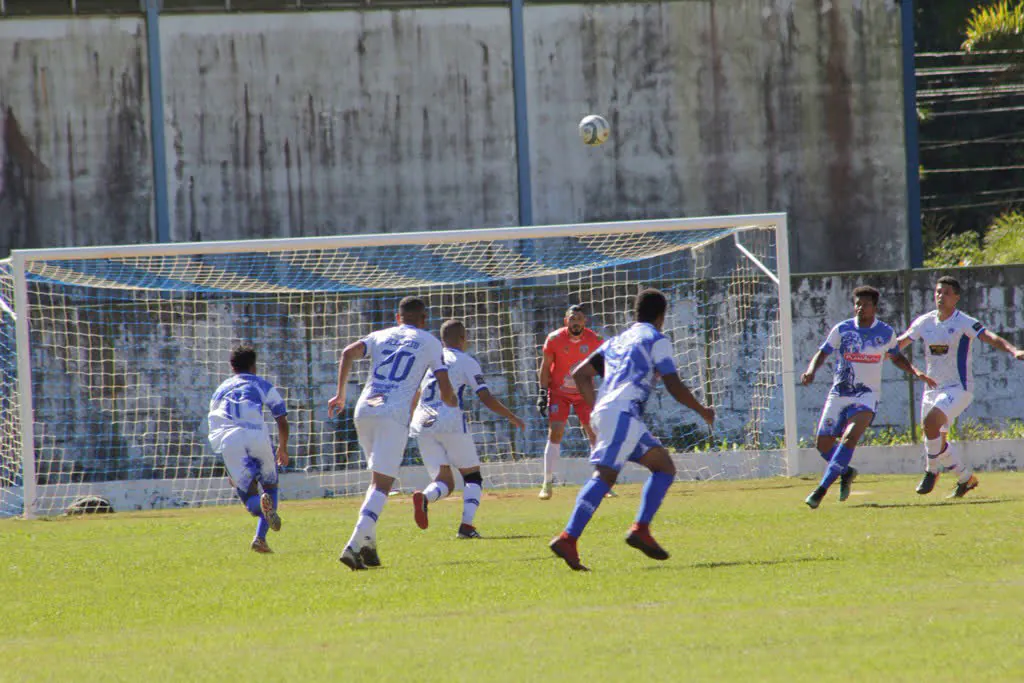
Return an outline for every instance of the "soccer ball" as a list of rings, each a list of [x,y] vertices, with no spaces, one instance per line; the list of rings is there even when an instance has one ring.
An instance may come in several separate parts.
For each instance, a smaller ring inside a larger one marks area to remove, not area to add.
[[[610,127],[608,121],[600,115],[592,114],[583,118],[580,122],[578,126],[579,133],[584,143],[589,146],[597,146],[602,144],[607,141],[610,135]]]

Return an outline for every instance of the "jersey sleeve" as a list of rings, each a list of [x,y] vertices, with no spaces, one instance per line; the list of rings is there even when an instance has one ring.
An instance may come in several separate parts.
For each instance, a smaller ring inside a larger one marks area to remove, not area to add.
[[[893,329],[891,329],[889,342],[885,350],[890,357],[896,357],[900,356],[900,351],[898,337]]]
[[[467,379],[466,383],[474,393],[479,393],[480,391],[488,389],[483,373],[482,369],[478,361],[474,359],[467,359]]]
[[[371,357],[376,347],[376,336],[374,332],[359,340],[363,343],[365,348],[364,353],[364,357]]]
[[[819,350],[827,355],[829,355],[841,346],[841,337],[838,324],[831,329],[824,342],[820,345]]]
[[[551,332],[545,339],[542,349],[542,353],[547,354],[554,354],[553,345],[554,345],[554,341],[557,335],[557,332]]]
[[[439,340],[431,335],[424,335],[428,340],[425,352],[427,355],[427,362],[428,366],[435,374],[438,372],[447,372],[448,368],[445,362],[444,357],[443,348]]]
[[[651,348],[651,352],[654,369],[662,376],[678,373],[672,355],[672,349],[671,344],[666,337],[661,337],[654,342]]]
[[[266,405],[275,419],[286,415],[287,411],[285,402],[279,391],[276,387],[271,386],[266,393]]]
[[[970,316],[963,314],[964,321],[962,327],[963,333],[972,339],[977,338],[980,334],[986,330],[984,324]]]
[[[926,315],[920,316],[913,321],[911,325],[904,334],[908,339],[915,340],[920,339],[924,325],[928,318],[927,313]]]

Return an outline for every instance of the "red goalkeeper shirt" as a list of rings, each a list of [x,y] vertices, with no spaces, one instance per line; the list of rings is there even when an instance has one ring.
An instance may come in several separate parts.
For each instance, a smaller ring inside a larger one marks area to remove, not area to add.
[[[585,328],[580,336],[575,338],[570,335],[567,327],[563,327],[548,335],[543,347],[543,353],[554,356],[554,362],[549,366],[550,376],[550,383],[548,388],[552,391],[565,394],[578,394],[579,392],[571,375],[573,369],[599,347],[602,342],[599,336],[590,329]]]

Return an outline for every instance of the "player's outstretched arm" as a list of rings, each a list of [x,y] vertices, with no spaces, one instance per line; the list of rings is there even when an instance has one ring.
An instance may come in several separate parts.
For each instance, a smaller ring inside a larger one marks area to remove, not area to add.
[[[596,391],[594,387],[594,377],[603,375],[604,359],[600,352],[596,351],[576,367],[572,372],[573,379],[584,401],[588,406],[593,407],[596,402]]]
[[[278,444],[276,456],[277,464],[283,467],[288,465],[289,461],[289,456],[287,446],[290,430],[289,422],[286,415],[282,415],[275,418],[278,430]]]
[[[481,402],[493,412],[507,419],[520,429],[525,429],[525,422],[515,414],[487,389],[483,387],[478,393]]]
[[[685,385],[676,373],[671,373],[662,376],[662,380],[666,388],[676,401],[697,413],[702,417],[709,426],[713,425],[715,417],[715,413],[714,409],[703,405],[692,393]]]
[[[434,370],[434,374],[442,400],[445,404],[451,407],[458,407],[458,398],[452,385],[446,368],[438,368]]]
[[[328,401],[328,416],[332,417],[344,408],[346,395],[346,387],[353,361],[365,357],[366,345],[362,340],[350,344],[344,349],[339,363],[338,382],[335,396]]]
[[[985,329],[977,337],[997,349],[1004,351],[1014,356],[1018,360],[1024,360],[1024,352],[1016,347],[1011,343],[1000,336]]]
[[[805,386],[813,382],[817,370],[821,367],[828,355],[825,351],[819,349],[816,354],[812,357],[807,369],[801,376],[801,384]]]
[[[898,350],[902,351],[904,349],[912,344],[914,340],[911,336],[911,330],[908,330],[897,338],[897,342]]]
[[[890,359],[895,366],[905,372],[926,383],[929,388],[935,388],[938,386],[935,380],[917,368],[902,354],[898,352],[894,352],[889,355]]]

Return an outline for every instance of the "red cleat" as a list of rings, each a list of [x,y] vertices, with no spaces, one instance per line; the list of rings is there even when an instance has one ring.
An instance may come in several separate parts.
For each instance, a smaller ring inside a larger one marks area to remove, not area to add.
[[[649,557],[656,560],[665,560],[669,558],[669,553],[662,548],[652,537],[649,530],[649,524],[634,523],[631,528],[625,540],[628,545],[639,550]]]
[[[420,529],[427,529],[429,524],[427,509],[427,501],[424,494],[420,491],[414,491],[412,498],[414,517],[415,522]]]
[[[560,558],[572,569],[576,571],[589,571],[589,569],[581,563],[576,545],[576,540],[563,531],[560,535],[556,537],[548,544],[553,553]]]

